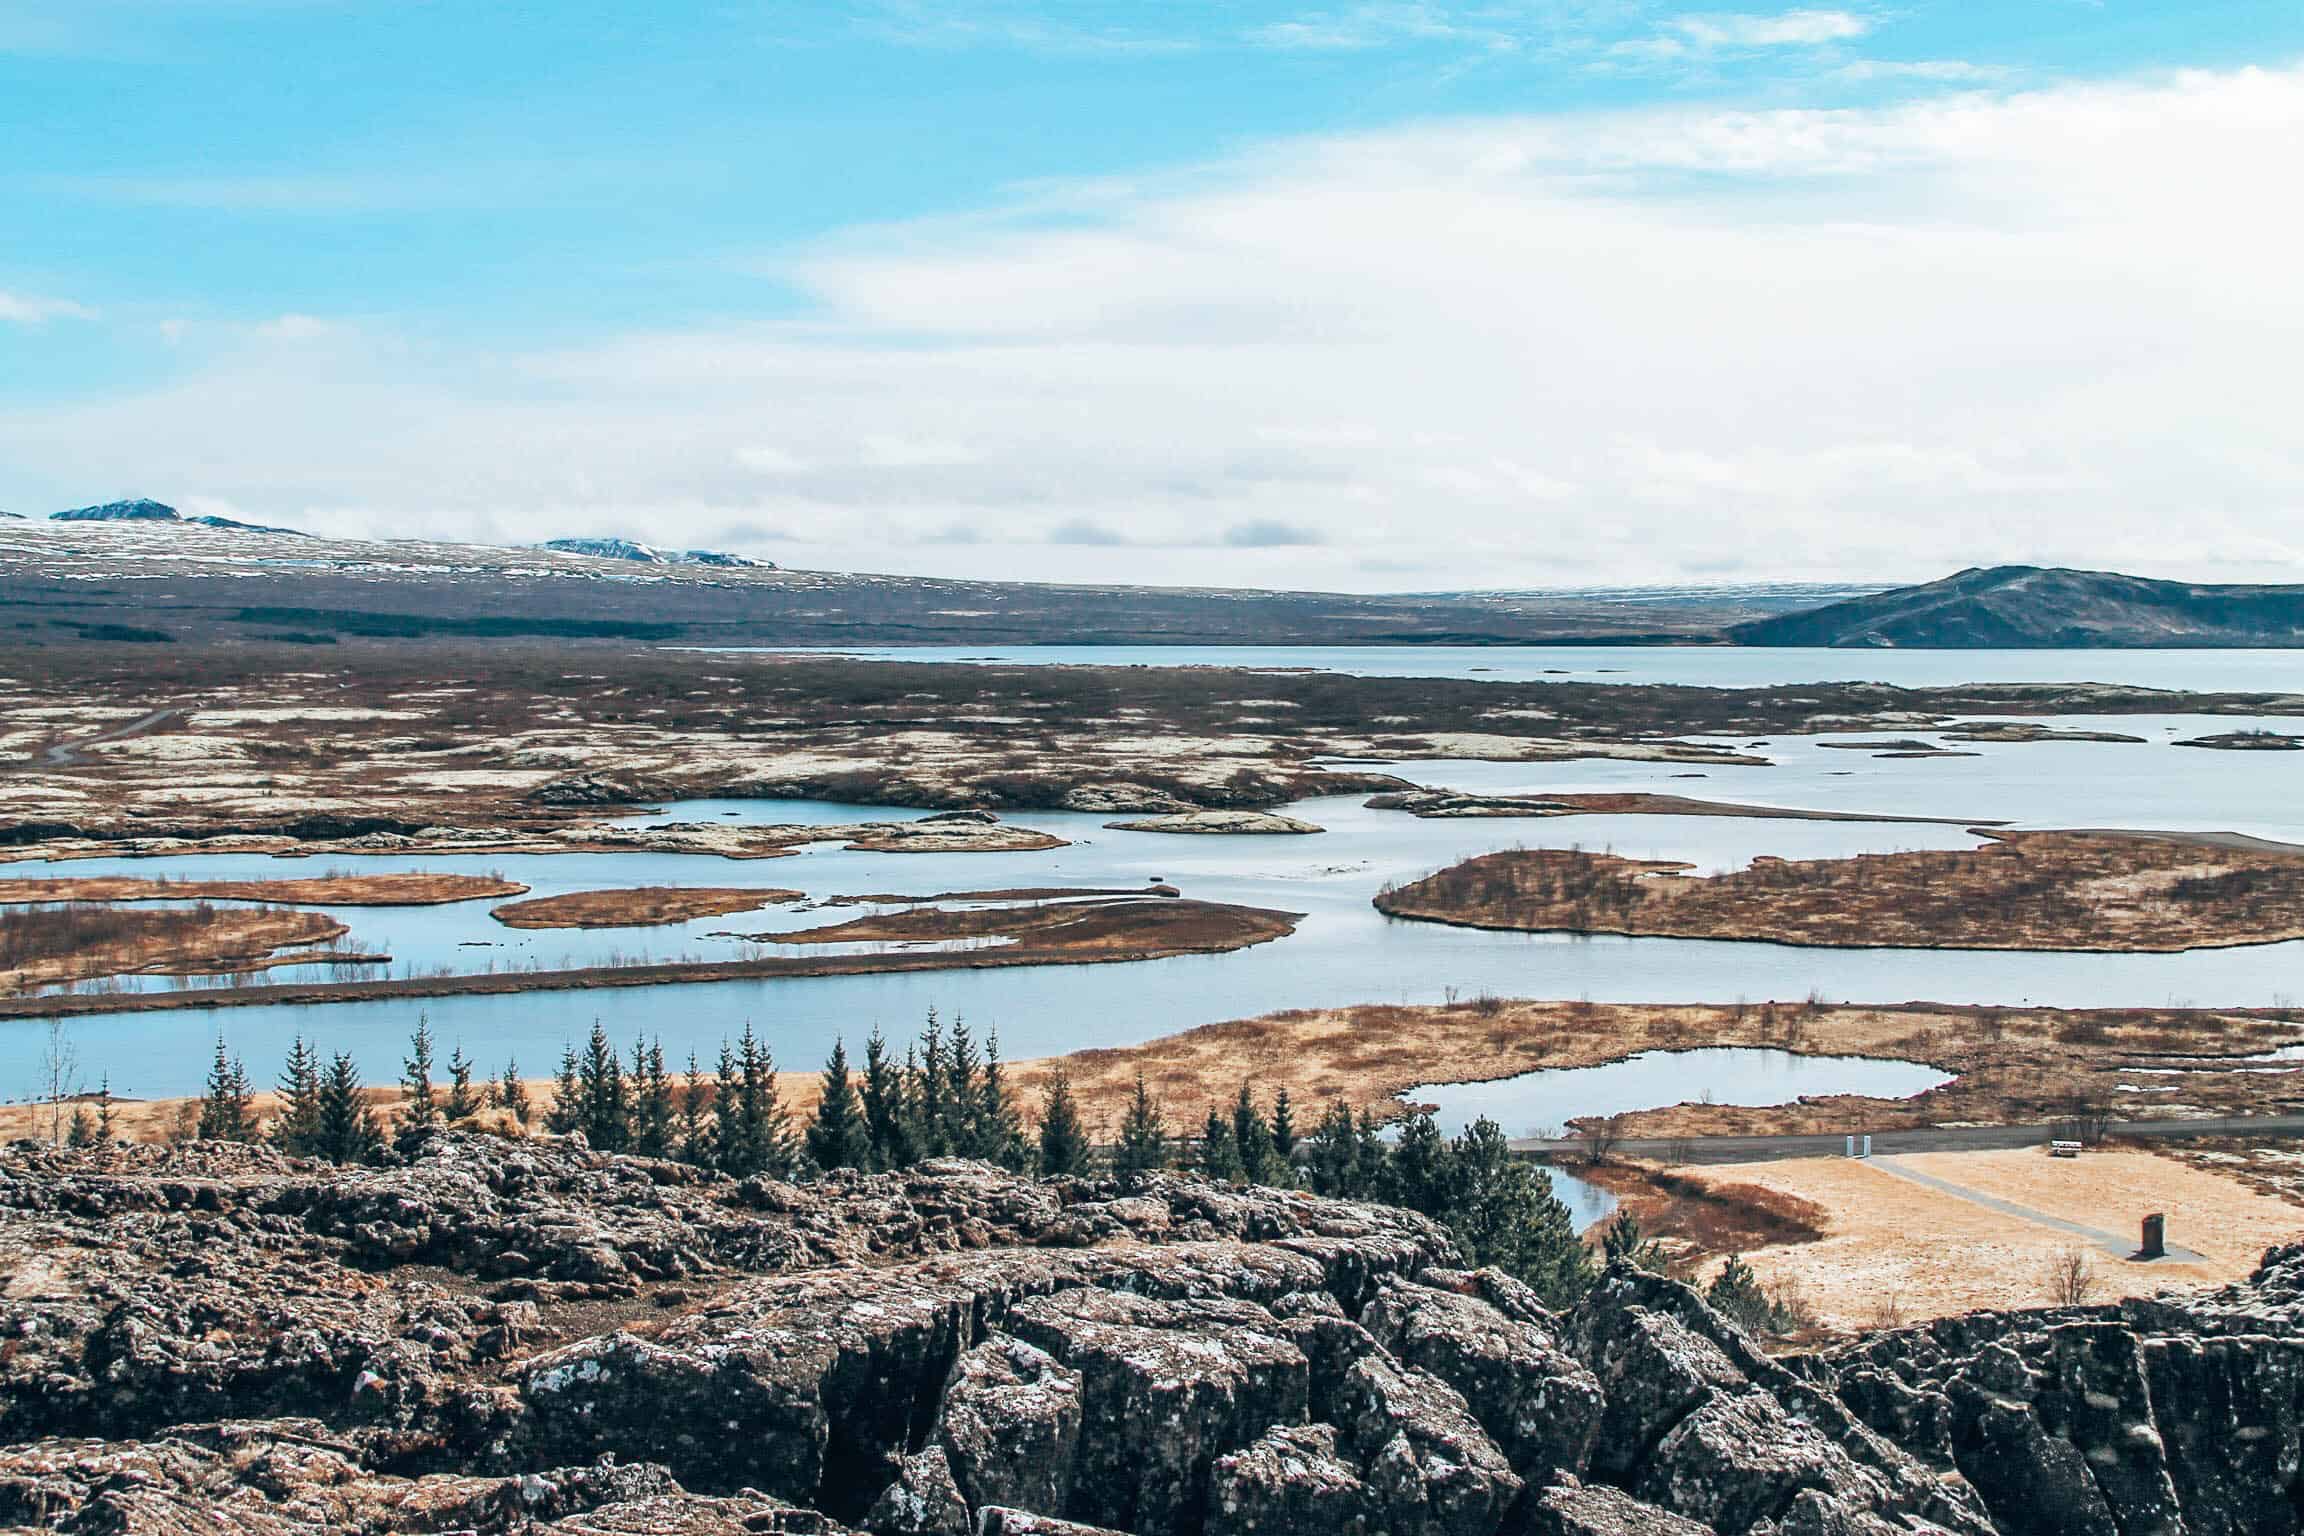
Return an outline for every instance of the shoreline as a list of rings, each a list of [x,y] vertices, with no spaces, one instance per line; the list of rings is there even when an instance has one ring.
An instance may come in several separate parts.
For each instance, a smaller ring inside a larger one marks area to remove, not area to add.
[[[1292,935],[1303,914],[1177,899],[1160,899],[1163,916],[1148,932],[1214,916],[1237,925],[1229,940],[1204,938],[1097,947],[1096,943],[1024,944],[975,950],[836,956],[773,956],[737,960],[581,967],[564,970],[361,980],[257,987],[223,987],[183,993],[82,994],[0,998],[0,1020],[69,1017],[193,1008],[220,1009],[255,1006],[304,1006],[389,999],[570,991],[723,981],[1045,965],[1116,963],[1231,952]]]
[[[1742,868],[1697,875],[1683,860],[1632,858],[1574,848],[1509,849],[1474,855],[1414,881],[1378,892],[1371,905],[1390,919],[1490,931],[1769,945],[1807,949],[2090,954],[2173,954],[2304,941],[2304,914],[2292,915],[2288,894],[2304,888],[2304,848],[2230,833],[2026,830],[1971,826],[1980,847],[1791,860],[1763,855]]]

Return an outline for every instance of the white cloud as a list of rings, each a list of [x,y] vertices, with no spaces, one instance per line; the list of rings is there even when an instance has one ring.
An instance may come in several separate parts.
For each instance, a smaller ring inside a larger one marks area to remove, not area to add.
[[[1153,181],[1083,188],[1071,209],[1045,188],[1022,215],[867,231],[793,257],[784,275],[818,297],[805,323],[621,336],[549,353],[506,355],[397,341],[366,324],[324,346],[244,332],[152,394],[0,413],[0,464],[37,467],[59,506],[81,485],[225,498],[251,519],[387,533],[537,537],[611,529],[681,545],[742,525],[792,534],[770,556],[789,563],[998,576],[1364,587],[1638,579],[1727,570],[1920,577],[1972,563],[2030,559],[2294,579],[2304,562],[2304,449],[2293,430],[2293,373],[2304,348],[2304,207],[2276,195],[2304,122],[2304,70],[2279,68],[1953,96],[1867,109],[1525,116],[1275,144]]]
[[[35,325],[58,319],[96,319],[96,310],[72,301],[0,290],[0,323]]]
[[[1447,7],[1413,0],[1396,3],[1369,3],[1328,11],[1310,12],[1296,18],[1250,29],[1245,35],[1252,44],[1288,50],[1356,51],[1415,41],[1463,41],[1491,47],[1510,46],[1514,34],[1491,25],[1476,25],[1457,19]]]
[[[1709,14],[1681,16],[1670,23],[1670,29],[1702,48],[1728,48],[1809,47],[1857,39],[1872,30],[1871,19],[1843,10],[1797,9],[1774,14]]]
[[[1837,67],[1833,72],[1838,78],[1863,82],[1904,80],[1909,81],[1979,84],[2007,80],[2011,72],[2003,67],[1958,60],[1897,60],[1859,59]]]

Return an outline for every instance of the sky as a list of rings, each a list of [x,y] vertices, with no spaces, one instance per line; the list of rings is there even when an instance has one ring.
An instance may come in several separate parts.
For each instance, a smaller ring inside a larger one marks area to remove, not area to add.
[[[28,515],[125,496],[332,534],[519,542],[588,534],[736,550],[796,567],[1025,579],[1384,590],[1779,579],[1924,580],[1967,565],[2025,561],[2208,579],[2304,581],[2304,7],[2291,0],[1931,0],[1721,9],[1637,0],[179,0],[0,0],[0,508]]]

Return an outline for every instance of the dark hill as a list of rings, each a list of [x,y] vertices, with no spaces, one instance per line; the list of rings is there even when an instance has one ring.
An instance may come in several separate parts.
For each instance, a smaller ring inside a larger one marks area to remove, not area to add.
[[[1847,600],[1803,613],[1764,618],[1735,625],[1727,632],[1736,643],[1751,646],[1967,648],[2183,648],[2304,646],[2304,586],[2193,584],[2074,569],[2002,566],[1964,570],[1943,580]]]

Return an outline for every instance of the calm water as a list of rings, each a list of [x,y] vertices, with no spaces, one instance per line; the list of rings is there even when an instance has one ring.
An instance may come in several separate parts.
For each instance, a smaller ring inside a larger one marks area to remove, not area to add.
[[[1138,1041],[1204,1023],[1284,1008],[1500,995],[1666,1002],[1802,999],[2122,1005],[2283,1003],[2304,992],[2304,945],[2129,956],[1799,949],[1764,944],[1490,933],[1387,920],[1368,904],[1379,887],[1497,847],[1579,845],[1727,870],[1762,854],[1808,857],[1971,844],[1963,827],[1654,816],[1435,821],[1364,809],[1355,798],[1314,800],[1290,809],[1330,829],[1314,837],[1205,838],[1105,831],[1098,816],[1032,813],[1011,819],[1073,839],[1073,846],[1039,853],[883,855],[816,846],[787,859],[736,862],[665,854],[334,860],[346,869],[496,871],[538,893],[668,883],[801,887],[813,898],[860,892],[928,893],[1017,885],[1124,887],[1171,879],[1190,895],[1305,913],[1293,937],[1237,953],[1115,965],[780,980],[357,1004],[89,1016],[71,1023],[84,1067],[132,1095],[194,1090],[217,1027],[266,1079],[296,1033],[354,1053],[372,1079],[390,1079],[420,1007],[439,1036],[493,1069],[509,1055],[539,1074],[598,1016],[621,1038],[660,1035],[673,1058],[712,1054],[723,1036],[753,1022],[791,1066],[816,1065],[839,1036],[852,1045],[876,1024],[903,1039],[931,1006],[997,1033],[1011,1057]],[[2304,843],[2303,756],[2175,749],[2170,740],[2231,727],[2231,720],[2169,716],[2069,720],[2147,737],[2147,743],[1978,745],[1975,757],[1885,760],[1795,737],[1736,744],[1770,765],[1406,763],[1397,771],[1419,782],[1490,791],[1645,789],[1784,807],[1925,814],[2030,825],[2225,828]],[[477,902],[429,909],[337,909],[357,947],[391,951],[395,970],[500,969],[735,954],[739,942],[714,930],[761,934],[853,918],[860,910],[777,907],[660,928],[522,933],[499,926]],[[2198,686],[2282,687],[2251,658],[2294,653],[2048,653],[2071,675],[2135,679],[2133,663],[2228,670],[2180,680]],[[0,878],[117,872],[190,878],[318,873],[327,862],[229,856],[0,866]],[[1946,677],[2009,676],[2027,653],[1771,653],[1689,650],[1623,652],[1630,659],[1749,663],[1773,655],[1957,667]],[[667,820],[848,821],[887,813],[813,803],[734,801],[667,806]],[[0,1025],[0,1092],[21,1095],[35,1080],[43,1030],[28,1022]],[[1777,1083],[1757,1066],[1712,1086],[1727,1102]],[[1686,1098],[1685,1084],[1658,1078],[1638,1092]],[[1827,1075],[1796,1091],[1838,1092],[1852,1084]]]
[[[1614,646],[1527,647],[1441,646],[1325,647],[1297,646],[979,646],[975,647],[788,648],[726,648],[840,655],[876,660],[1063,665],[1314,669],[1366,676],[1476,678],[1494,681],[1563,681],[1745,687],[1840,681],[1871,681],[1918,687],[1987,682],[2099,682],[2192,691],[2304,691],[2304,649],[2128,651],[2014,650],[1853,650],[1708,646],[1640,647]]]
[[[1847,1093],[1884,1098],[1909,1098],[1950,1081],[1951,1076],[1921,1063],[1853,1057],[1814,1056],[1764,1048],[1703,1048],[1677,1051],[1651,1051],[1594,1067],[1533,1072],[1487,1082],[1419,1085],[1399,1096],[1408,1103],[1430,1105],[1439,1128],[1453,1135],[1484,1116],[1515,1137],[1557,1137],[1572,1117],[1608,1115],[1686,1101],[1765,1107],[1793,1102],[1801,1097]]]

